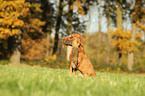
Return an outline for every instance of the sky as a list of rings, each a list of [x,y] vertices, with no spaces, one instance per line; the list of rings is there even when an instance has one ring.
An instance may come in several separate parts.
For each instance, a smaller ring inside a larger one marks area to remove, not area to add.
[[[99,14],[98,9],[99,7],[97,6],[103,5],[104,2],[102,1],[104,0],[100,1],[101,2],[97,5],[90,6],[89,13],[85,16],[81,17],[85,20],[87,20],[87,23],[86,26],[87,24],[86,31],[88,33],[98,32],[99,30]],[[106,33],[108,31],[107,26],[107,21],[106,17],[102,15],[100,19],[101,19],[101,32],[105,32]],[[123,27],[126,29],[131,30],[131,21],[129,17],[129,16],[126,15],[126,20],[123,20]],[[52,0],[50,1],[56,2],[56,6],[57,5],[60,3],[58,1],[60,0],[54,0],[55,1]],[[112,22],[111,25],[111,29],[115,29],[116,28]],[[103,10],[102,12],[103,9],[100,9],[100,13],[103,14]],[[53,30],[53,33],[55,33],[55,30]]]
[[[98,7],[96,6],[91,6],[89,12],[89,18],[90,16],[87,26],[87,32],[90,33],[99,31],[99,20]],[[100,20],[101,18],[101,31],[103,32],[107,32],[107,27],[106,18],[103,16],[101,16]]]
[[[93,5],[95,6],[91,6],[90,9],[89,13],[88,16],[89,14],[88,19],[89,19],[87,25],[87,32],[89,33],[98,32],[99,30],[99,14],[97,5]],[[101,16],[100,20],[101,18],[101,32],[105,32],[105,34],[108,30],[107,29],[107,20],[105,16]],[[129,15],[126,15],[126,19],[124,20],[123,21],[123,26],[122,24],[123,28],[130,30],[131,30],[131,21],[129,17],[127,16]],[[111,29],[116,29],[116,28],[112,22],[111,27]]]

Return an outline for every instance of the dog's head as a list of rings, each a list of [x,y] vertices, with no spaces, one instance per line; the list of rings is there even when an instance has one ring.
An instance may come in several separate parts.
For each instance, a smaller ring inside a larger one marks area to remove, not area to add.
[[[79,46],[83,46],[84,42],[83,43],[83,38],[80,34],[76,33],[73,34],[63,38],[63,43],[68,46],[73,46],[78,45]]]

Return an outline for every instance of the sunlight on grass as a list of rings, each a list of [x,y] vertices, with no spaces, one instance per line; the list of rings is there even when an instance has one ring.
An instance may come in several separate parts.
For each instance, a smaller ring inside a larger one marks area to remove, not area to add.
[[[122,75],[109,73],[101,72],[96,72],[97,76],[95,77],[84,78],[75,76],[70,76],[69,74],[69,70],[65,69],[57,69],[43,68],[23,67],[18,66],[16,67],[12,66],[8,66],[4,65],[6,66],[0,66],[0,96],[144,96],[145,94],[144,88],[145,84],[145,78],[144,76],[126,75]]]

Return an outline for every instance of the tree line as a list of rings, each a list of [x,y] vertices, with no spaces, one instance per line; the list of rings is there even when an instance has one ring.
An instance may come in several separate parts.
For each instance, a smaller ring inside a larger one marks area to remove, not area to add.
[[[2,59],[7,58],[5,59],[10,59],[11,62],[16,63],[20,63],[21,58],[30,59],[30,61],[32,56],[36,59],[41,59],[48,56],[53,55],[58,53],[59,44],[59,40],[62,36],[69,35],[73,33],[86,33],[86,21],[81,20],[81,16],[89,15],[88,14],[90,6],[95,5],[99,5],[101,1],[104,3],[98,7],[103,9],[103,14],[107,19],[107,24],[108,32],[106,33],[107,39],[106,38],[107,48],[106,46],[107,53],[106,53],[108,57],[106,58],[107,62],[105,63],[109,63],[109,57],[112,49],[108,46],[114,45],[115,50],[118,54],[118,64],[121,65],[122,61],[122,56],[126,53],[128,60],[127,68],[131,71],[133,67],[134,61],[134,53],[138,50],[142,50],[144,56],[145,52],[145,39],[141,39],[144,37],[145,28],[144,24],[145,20],[145,0],[134,0],[130,1],[122,0],[103,0],[105,1],[97,0],[56,0],[58,1],[50,0],[1,0],[0,3],[0,58]],[[97,43],[97,55],[98,61],[101,54],[101,42],[102,34],[99,25],[99,31],[97,37],[98,38]],[[123,20],[125,20],[128,13],[132,23],[132,30],[127,30],[123,28]],[[111,23],[114,23],[117,29],[116,30],[110,29]],[[54,37],[52,41],[51,35],[54,29]],[[100,26],[101,20],[99,24]],[[37,54],[42,54],[40,55]]]

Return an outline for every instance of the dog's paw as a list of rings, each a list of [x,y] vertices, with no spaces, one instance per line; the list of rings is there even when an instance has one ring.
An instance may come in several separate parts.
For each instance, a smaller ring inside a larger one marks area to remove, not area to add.
[[[78,74],[79,77],[84,77],[83,74],[79,73]]]

